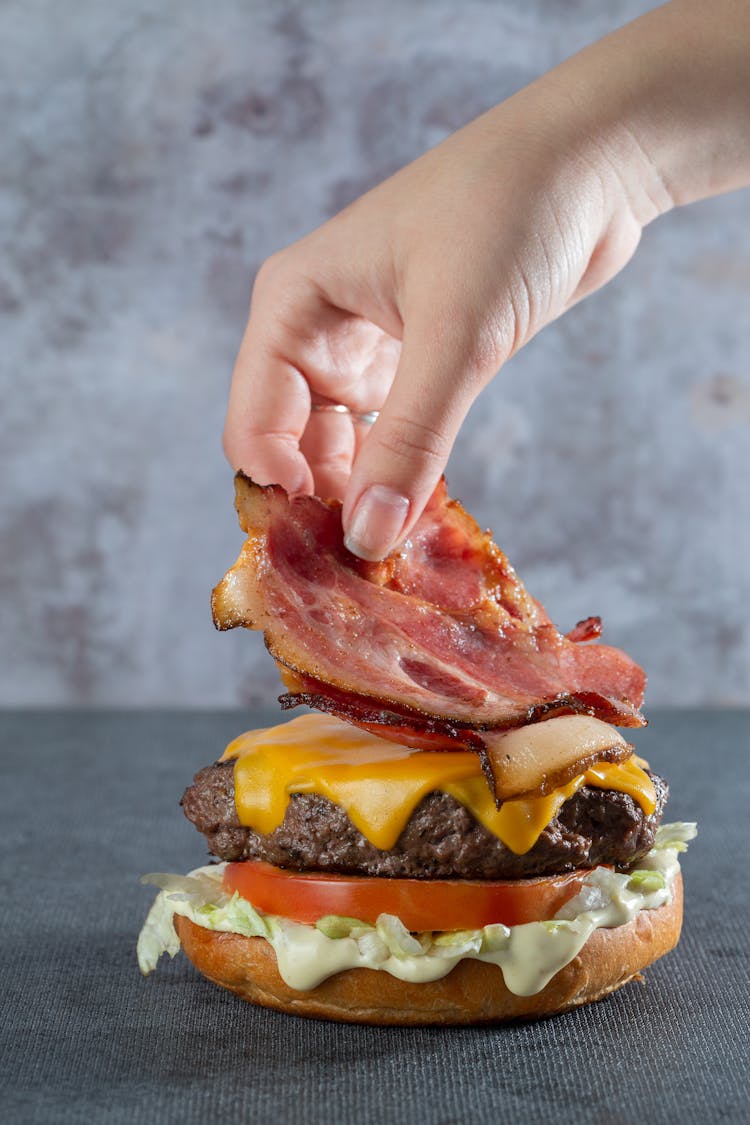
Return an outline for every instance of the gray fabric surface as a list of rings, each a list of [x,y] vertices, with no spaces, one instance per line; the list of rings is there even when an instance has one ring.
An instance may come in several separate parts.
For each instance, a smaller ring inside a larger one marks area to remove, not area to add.
[[[750,1121],[748,956],[749,902],[747,871],[748,713],[653,714],[651,727],[638,738],[640,749],[673,784],[668,819],[698,819],[700,835],[685,860],[686,920],[680,948],[647,972],[646,985],[633,984],[607,1001],[546,1022],[486,1030],[374,1029],[307,1021],[255,1009],[201,980],[182,956],[142,980],[133,959],[136,935],[154,892],[137,884],[140,873],[153,869],[185,871],[203,861],[203,844],[176,804],[195,770],[215,758],[232,735],[274,717],[258,713],[6,713],[0,716],[2,787],[2,1056],[1,1116],[5,1122],[194,1122],[217,1121],[426,1122],[543,1121],[632,1123]]]

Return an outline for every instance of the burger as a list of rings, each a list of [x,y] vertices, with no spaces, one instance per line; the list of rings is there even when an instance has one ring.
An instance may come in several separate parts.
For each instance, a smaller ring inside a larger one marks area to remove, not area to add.
[[[262,488],[238,473],[237,506],[247,539],[237,562],[213,593],[216,626],[260,628],[285,682],[282,708],[305,707],[306,713],[271,728],[247,732],[233,741],[219,760],[199,772],[182,797],[183,811],[205,837],[215,861],[184,875],[154,874],[143,878],[161,889],[140,934],[137,958],[144,974],[181,948],[205,977],[255,1003],[304,1016],[373,1024],[475,1024],[551,1015],[600,998],[624,985],[677,943],[683,918],[679,856],[695,833],[694,824],[662,824],[668,784],[638,756],[619,729],[642,726],[643,671],[623,653],[598,643],[600,620],[588,617],[563,637],[524,588],[502,552],[441,485],[406,543],[383,563],[365,563],[349,554],[343,543],[339,505],[311,497],[289,497],[278,485]]]
[[[181,945],[194,965],[211,980],[256,1003],[304,1015],[371,1023],[472,1023],[551,1014],[607,995],[675,945],[680,933],[682,898],[677,852],[691,833],[684,825],[659,827],[668,787],[634,755],[621,763],[597,763],[548,795],[504,802],[498,810],[475,752],[413,750],[360,730],[333,716],[309,714],[273,728],[244,734],[229,746],[221,761],[200,771],[183,797],[183,807],[221,863],[200,868],[187,876],[153,875],[146,878],[163,888],[141,936],[141,967],[148,972],[163,949],[174,954]],[[553,718],[528,729],[529,735],[546,727],[555,738],[586,737],[585,717]]]

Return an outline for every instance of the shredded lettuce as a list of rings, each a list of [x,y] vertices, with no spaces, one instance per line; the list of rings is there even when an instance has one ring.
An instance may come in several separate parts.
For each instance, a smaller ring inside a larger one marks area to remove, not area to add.
[[[160,891],[147,917],[138,939],[137,952],[139,966],[145,975],[153,970],[164,952],[173,958],[179,950],[180,946],[172,921],[174,914],[185,916],[206,929],[237,933],[247,936],[270,937],[271,922],[236,893],[230,897],[222,888],[222,878],[225,864],[216,864],[197,869],[184,876],[162,873],[154,873],[143,876],[140,882],[159,886]]]
[[[374,929],[372,925],[351,917],[334,915],[324,915],[315,924],[317,929],[330,939],[337,939],[349,937],[359,937],[367,931]]]
[[[147,916],[138,938],[137,947],[137,960],[142,973],[146,975],[155,969],[162,954],[168,954],[171,959],[179,952],[180,943],[173,925],[174,908],[162,891],[156,898]]]
[[[467,931],[453,931],[439,932],[433,935],[430,952],[442,956],[447,954],[453,956],[479,952],[483,946],[483,930],[469,930]]]
[[[376,967],[387,961],[391,955],[391,951],[375,928],[363,932],[360,936],[355,937],[360,955],[364,963]]]
[[[495,953],[506,947],[510,939],[511,933],[510,928],[500,923],[486,925],[482,931],[482,941],[481,948],[484,953]]]
[[[637,870],[630,875],[628,882],[628,889],[634,891],[646,894],[662,890],[666,887],[666,880],[664,874],[659,871]]]
[[[409,957],[419,957],[427,951],[425,943],[429,944],[428,935],[413,936],[397,916],[382,913],[377,919],[376,928],[378,935],[388,948],[392,956],[402,960]]]
[[[697,835],[697,825],[693,822],[674,822],[669,824],[659,826],[656,831],[654,847],[656,851],[668,849],[680,853],[687,851],[688,842],[694,839]]]

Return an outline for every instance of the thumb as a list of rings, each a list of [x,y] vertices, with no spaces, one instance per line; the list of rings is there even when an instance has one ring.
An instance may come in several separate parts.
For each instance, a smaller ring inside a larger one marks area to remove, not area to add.
[[[353,554],[370,561],[382,559],[402,540],[421,515],[444,470],[459,429],[475,397],[497,368],[493,356],[480,363],[452,332],[449,341],[433,319],[427,332],[405,331],[399,365],[391,389],[382,410],[363,443],[353,467],[347,488],[342,515],[346,546]],[[476,354],[476,341],[470,349]]]

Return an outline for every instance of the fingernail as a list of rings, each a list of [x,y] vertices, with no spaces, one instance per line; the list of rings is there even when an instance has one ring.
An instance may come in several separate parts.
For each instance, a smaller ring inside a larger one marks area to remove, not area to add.
[[[405,525],[409,513],[410,501],[387,486],[371,485],[361,495],[354,509],[344,544],[350,552],[367,561],[378,561],[385,557],[397,543]]]

